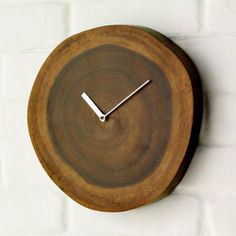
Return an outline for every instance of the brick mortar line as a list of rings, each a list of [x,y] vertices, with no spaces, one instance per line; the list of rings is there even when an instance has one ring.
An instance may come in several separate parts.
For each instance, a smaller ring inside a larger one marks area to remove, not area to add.
[[[208,10],[206,6],[206,0],[199,0],[198,9],[198,15],[199,27],[199,31],[200,33],[204,33],[205,31],[206,22],[206,18],[207,10]]]
[[[170,39],[183,40],[200,39],[212,39],[229,38],[236,38],[236,32],[228,33],[223,33],[225,32],[220,33],[216,34],[218,33],[212,33],[208,32],[210,33],[200,33],[197,35],[195,34],[187,36],[188,35],[184,36],[166,36],[170,38]]]
[[[166,35],[168,38],[174,41],[174,40],[181,41],[193,40],[210,39],[214,40],[215,39],[232,38],[236,38],[236,33],[234,34],[222,34],[224,33],[216,35],[212,34],[207,35],[183,36],[168,36]],[[1,55],[12,54],[19,54],[43,52],[51,52],[56,46],[62,42],[64,41],[62,40],[55,45],[54,45],[46,47],[42,47],[26,49],[19,49],[13,48],[9,50],[9,49],[5,51],[3,50],[1,51],[0,49],[0,57]],[[70,22],[67,26],[66,32],[71,32],[71,24]],[[65,39],[75,34],[77,33],[71,33],[73,34],[68,34],[65,38]],[[67,17],[69,21],[71,21],[70,17]]]
[[[27,49],[27,48],[18,49],[14,48],[6,50],[0,50],[0,55],[6,54],[19,53],[25,53],[44,52],[51,51],[59,44],[65,39],[77,33],[71,33],[71,26],[72,26],[70,17],[67,16],[70,14],[67,14],[66,19],[67,17],[68,24],[66,24],[66,28],[67,28],[65,33],[69,33],[69,34],[64,36],[66,37],[55,45],[53,45],[45,47],[39,47],[31,48]],[[236,33],[230,34],[226,34],[222,33],[220,34],[203,34],[188,36],[172,36],[164,35],[166,36],[170,39],[174,41],[174,40],[185,41],[190,40],[213,39],[211,40],[217,39],[232,38],[236,38]],[[69,8],[68,8],[69,10],[71,9]]]

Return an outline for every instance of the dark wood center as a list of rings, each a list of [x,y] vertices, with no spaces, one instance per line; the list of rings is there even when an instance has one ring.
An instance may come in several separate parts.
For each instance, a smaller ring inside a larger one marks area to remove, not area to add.
[[[105,45],[87,51],[76,57],[68,63],[58,75],[49,95],[47,110],[48,127],[55,150],[63,161],[77,172],[86,181],[92,184],[111,188],[131,185],[142,180],[153,172],[163,157],[169,137],[172,119],[172,107],[170,87],[167,80],[158,65],[133,51],[119,46],[111,45]],[[146,80],[153,81],[145,87],[110,115],[105,123],[101,122],[96,115],[85,102],[80,95],[85,91],[92,98],[103,112],[107,112]]]

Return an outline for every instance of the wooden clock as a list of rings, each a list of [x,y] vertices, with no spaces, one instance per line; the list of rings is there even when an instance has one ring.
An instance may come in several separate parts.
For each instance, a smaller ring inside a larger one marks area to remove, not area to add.
[[[197,143],[200,128],[202,112],[202,96],[199,76],[193,64],[186,54],[175,44],[159,33],[148,28],[123,25],[98,27],[75,35],[62,42],[49,56],[44,63],[38,74],[32,89],[28,107],[28,124],[30,136],[35,150],[42,165],[53,181],[68,195],[77,202],[89,208],[102,211],[123,211],[147,204],[162,198],[171,192],[182,178],[189,164]]]

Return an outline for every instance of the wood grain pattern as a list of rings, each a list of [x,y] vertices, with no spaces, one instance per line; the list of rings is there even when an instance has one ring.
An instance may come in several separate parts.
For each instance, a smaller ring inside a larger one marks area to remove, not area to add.
[[[201,122],[202,108],[201,88],[198,74],[193,64],[183,51],[159,33],[147,28],[128,26],[107,26],[86,31],[71,37],[60,44],[49,56],[40,70],[34,84],[29,101],[28,112],[28,123],[31,139],[39,159],[48,174],[63,191],[80,204],[93,209],[104,211],[119,211],[126,210],[147,204],[161,198],[173,190],[183,176],[195,149]],[[102,123],[81,97],[82,92],[87,92],[103,112],[107,112],[115,105],[141,84],[148,79],[152,82],[149,84],[109,116],[107,122]]]

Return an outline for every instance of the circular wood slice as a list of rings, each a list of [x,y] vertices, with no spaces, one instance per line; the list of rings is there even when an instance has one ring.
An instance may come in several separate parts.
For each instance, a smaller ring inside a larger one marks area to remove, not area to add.
[[[39,160],[48,174],[57,185],[74,200],[83,205],[90,208],[103,211],[123,211],[147,204],[159,199],[171,192],[181,179],[190,161],[196,146],[201,121],[202,109],[202,100],[201,89],[197,71],[190,60],[183,51],[162,35],[150,29],[139,27],[117,25],[92,29],[75,35],[65,40],[52,52],[43,65],[38,74],[31,93],[28,109],[28,123],[31,139]],[[110,115],[106,122],[101,122],[81,96],[84,91],[91,97],[103,112],[107,112],[146,80],[152,81]]]

